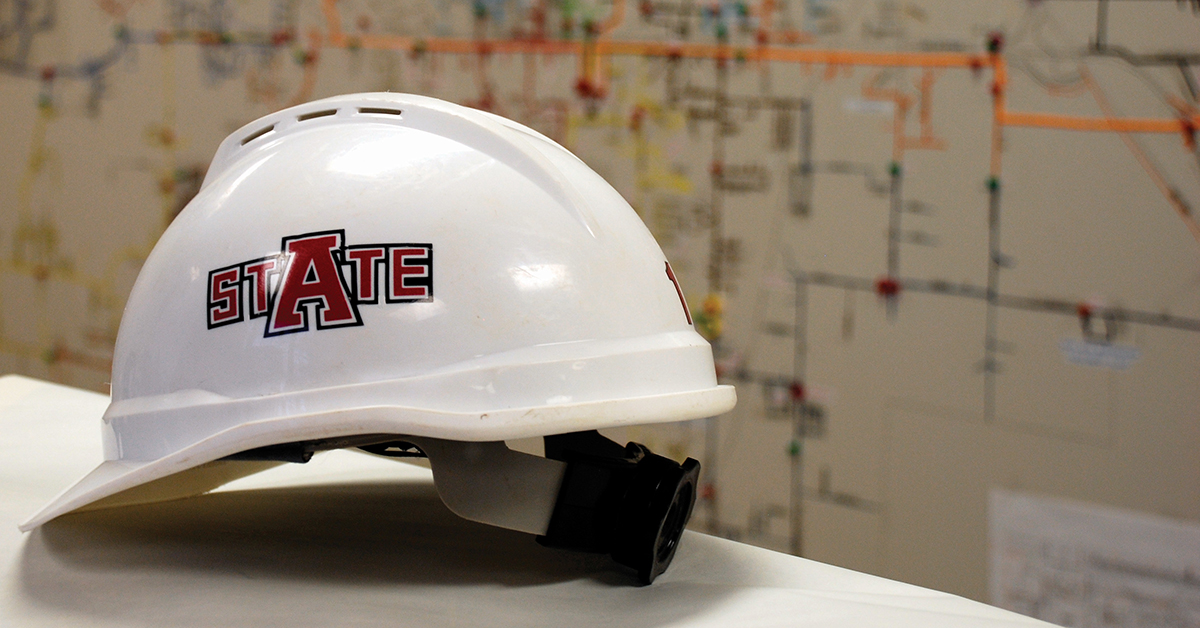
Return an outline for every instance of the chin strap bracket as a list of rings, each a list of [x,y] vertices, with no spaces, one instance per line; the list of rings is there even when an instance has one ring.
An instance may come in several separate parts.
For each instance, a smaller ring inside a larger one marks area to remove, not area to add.
[[[623,447],[593,430],[545,437],[546,458],[566,462],[566,468],[546,533],[538,537],[539,543],[551,547],[610,554],[616,562],[636,570],[641,584],[649,584],[669,566],[694,507],[700,464],[690,457],[682,464],[653,453],[643,445],[632,442]]]
[[[640,584],[649,584],[669,566],[695,503],[700,464],[690,457],[682,464],[653,453],[637,442],[622,446],[593,430],[545,437],[545,458],[511,450],[502,442],[466,442],[420,437],[403,437],[399,440],[373,438],[371,442],[357,445],[368,452],[389,457],[424,455],[429,458],[438,493],[450,510],[467,519],[538,535],[538,542],[548,547],[608,554],[618,563],[636,571]]]

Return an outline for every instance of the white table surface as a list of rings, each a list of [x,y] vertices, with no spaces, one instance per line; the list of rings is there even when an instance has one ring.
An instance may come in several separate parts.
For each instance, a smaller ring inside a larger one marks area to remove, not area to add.
[[[610,627],[623,626],[835,626],[852,627],[1045,626],[1049,625],[974,601],[688,531],[671,568],[650,587],[631,587],[631,577],[603,557],[542,548],[528,535],[461,520],[440,504],[427,469],[346,451],[321,453],[306,465],[287,465],[236,482],[212,494],[172,502],[69,514],[25,535],[16,526],[101,461],[99,419],[109,399],[102,395],[16,376],[0,378],[0,626],[341,626],[382,625]]]

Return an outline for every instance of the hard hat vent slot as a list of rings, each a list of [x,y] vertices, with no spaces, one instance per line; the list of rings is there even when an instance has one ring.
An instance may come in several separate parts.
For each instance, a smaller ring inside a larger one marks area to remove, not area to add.
[[[336,115],[338,111],[337,109],[328,109],[326,110],[316,111],[303,114],[296,117],[297,121],[301,122],[313,119],[318,118]]]
[[[275,130],[275,124],[262,128],[246,137],[241,140],[241,145],[244,145]]]
[[[358,112],[362,114],[367,114],[390,115],[399,116],[402,114],[402,110],[393,108],[377,107],[358,107]]]

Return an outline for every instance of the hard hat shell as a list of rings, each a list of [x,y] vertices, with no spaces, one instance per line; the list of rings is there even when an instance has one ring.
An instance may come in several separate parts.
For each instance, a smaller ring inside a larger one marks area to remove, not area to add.
[[[111,403],[102,420],[105,463],[22,526],[24,530],[107,497],[247,450],[282,443],[370,434],[397,434],[463,441],[494,441],[626,425],[691,419],[721,414],[735,405],[734,389],[716,382],[710,345],[694,331],[682,292],[664,255],[635,212],[610,185],[567,150],[531,129],[499,117],[426,97],[377,93],[334,97],[283,110],[246,125],[222,142],[199,193],[168,228],[143,266],[126,306],[115,350]],[[166,493],[201,492],[254,469],[222,470],[218,464]]]

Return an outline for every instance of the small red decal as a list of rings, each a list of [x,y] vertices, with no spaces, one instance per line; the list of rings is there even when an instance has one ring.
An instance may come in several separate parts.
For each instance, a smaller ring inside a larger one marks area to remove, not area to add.
[[[687,321],[689,325],[694,324],[687,304],[684,295],[676,277],[669,263],[670,262],[665,262],[666,274],[674,286],[684,311]]]

